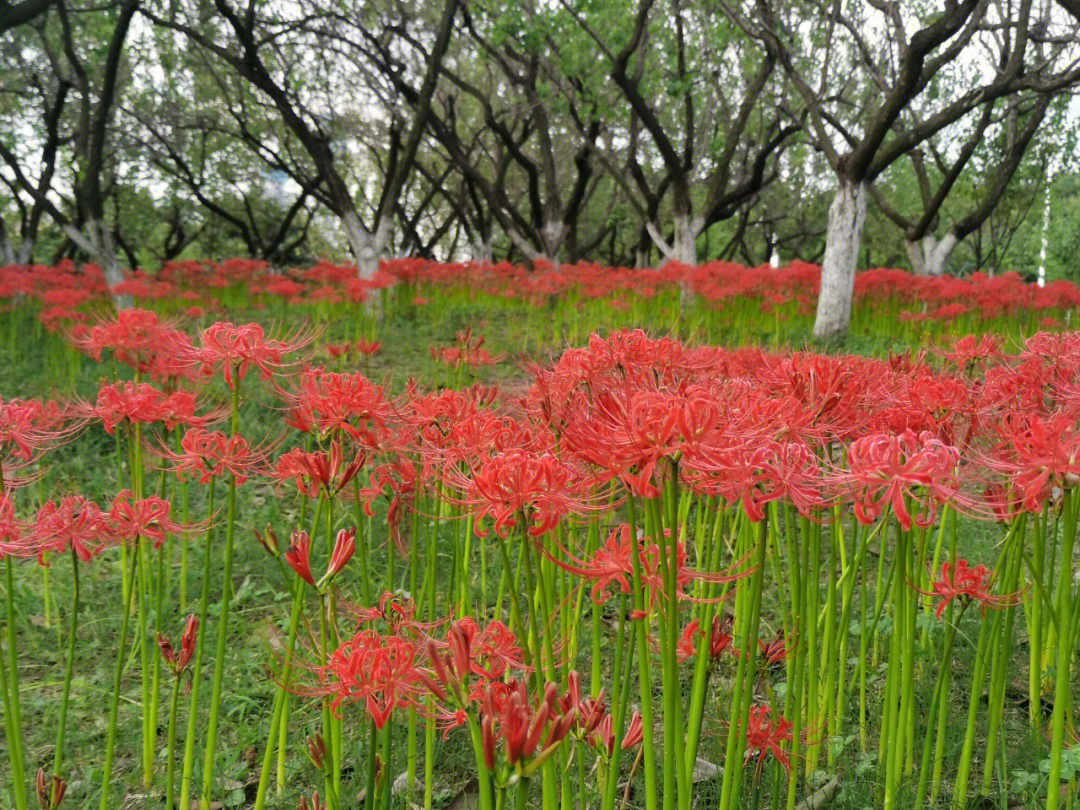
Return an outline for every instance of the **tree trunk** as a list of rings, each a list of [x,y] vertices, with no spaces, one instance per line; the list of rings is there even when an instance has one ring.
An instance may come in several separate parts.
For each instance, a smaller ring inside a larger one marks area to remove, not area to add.
[[[813,333],[818,340],[845,335],[849,324],[857,259],[867,208],[867,188],[864,182],[853,182],[842,178],[829,211],[826,245],[822,269],[820,290]]]
[[[102,270],[106,283],[111,291],[124,280],[124,275],[116,259],[116,250],[111,231],[105,223],[99,220],[90,219],[85,223],[85,233],[71,225],[64,225],[63,230],[70,240],[90,257]],[[113,291],[112,298],[117,311],[133,308],[133,298],[128,294],[117,294]]]
[[[385,248],[388,235],[388,227],[381,223],[374,233],[369,232],[363,225],[355,211],[350,209],[345,211],[340,218],[357,265],[359,278],[369,280],[377,273],[382,252]]]
[[[954,232],[950,230],[939,242],[933,234],[928,234],[920,240],[912,241],[905,239],[905,247],[915,275],[937,277],[943,274],[946,261],[959,241]]]
[[[0,221],[0,265],[4,266],[18,264],[16,257],[15,251],[8,238],[7,230],[2,221]]]
[[[696,239],[702,227],[699,221],[693,218],[688,214],[680,214],[673,218],[674,230],[671,259],[690,266],[697,265]]]

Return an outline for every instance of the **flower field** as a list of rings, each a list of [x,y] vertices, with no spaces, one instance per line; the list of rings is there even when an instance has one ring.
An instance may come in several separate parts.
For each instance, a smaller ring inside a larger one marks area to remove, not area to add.
[[[892,270],[869,270],[857,278],[851,355],[805,349],[820,274],[814,265],[748,269],[731,263],[637,271],[580,264],[532,274],[514,266],[389,261],[373,282],[332,264],[276,273],[256,261],[177,263],[109,290],[94,267],[0,268],[0,563],[3,569],[1,808],[72,807],[532,808],[927,808],[1076,806],[1080,751],[1073,702],[1080,614],[1076,554],[1080,491],[1080,334],[1067,331],[1080,294],[1072,283],[1029,286],[1017,276],[920,279]],[[136,307],[113,311],[112,296],[131,296]]]

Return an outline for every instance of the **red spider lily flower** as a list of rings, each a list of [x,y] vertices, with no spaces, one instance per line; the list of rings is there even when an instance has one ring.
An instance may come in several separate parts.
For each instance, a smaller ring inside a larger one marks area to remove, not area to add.
[[[378,341],[371,341],[361,338],[354,341],[354,349],[359,353],[365,356],[371,356],[378,352],[382,347],[382,343]]]
[[[301,373],[296,392],[279,391],[289,410],[288,422],[303,432],[317,431],[322,435],[333,436],[343,434],[367,449],[377,450],[388,434],[388,425],[394,418],[394,409],[385,399],[383,388],[373,384],[361,374],[343,374],[328,372],[322,369],[308,369]]]
[[[170,412],[166,407],[166,394],[148,383],[118,382],[102,385],[99,390],[95,406],[84,403],[79,404],[76,409],[79,414],[101,421],[107,433],[113,434],[120,423],[139,424],[147,424],[163,421]]]
[[[125,490],[118,494],[114,499],[108,514],[108,519],[111,532],[119,543],[132,543],[141,538],[150,539],[156,548],[164,543],[167,534],[179,534],[191,528],[170,520],[171,502],[153,495],[137,501],[129,490]]]
[[[850,487],[855,499],[855,513],[860,522],[867,524],[874,522],[889,506],[904,530],[911,530],[913,519],[906,502],[908,496],[925,502],[925,512],[913,521],[920,526],[930,526],[936,517],[936,504],[954,499],[960,489],[956,469],[959,462],[959,454],[955,447],[946,445],[927,432],[917,436],[910,430],[897,435],[874,435],[855,440],[849,450],[849,470],[835,477],[840,487]]]
[[[356,528],[347,530],[342,528],[337,534],[326,574],[319,582],[320,587],[327,581],[338,575],[342,571],[354,554],[356,549]]]
[[[797,649],[793,643],[789,646],[782,630],[777,632],[773,639],[767,642],[759,639],[758,644],[764,665],[774,665],[785,661]]]
[[[566,694],[559,698],[559,704],[560,714],[565,716],[572,708],[575,712],[575,716],[577,723],[577,731],[583,738],[593,734],[603,719],[607,715],[603,689],[600,690],[596,698],[582,698],[580,673],[573,669],[567,676],[568,687]]]
[[[193,366],[192,347],[187,335],[169,323],[161,321],[156,312],[139,309],[130,309],[119,311],[113,319],[101,321],[91,328],[69,334],[69,340],[96,360],[100,361],[104,350],[111,350],[115,358],[135,370],[161,381],[189,376]]]
[[[201,366],[201,373],[205,378],[221,374],[229,388],[235,388],[253,367],[258,370],[262,379],[269,379],[276,373],[288,367],[285,356],[307,347],[314,339],[314,335],[293,334],[283,339],[272,339],[267,337],[262,326],[256,323],[237,325],[226,322],[218,322],[203,330],[200,336],[200,345],[194,349],[194,356]]]
[[[41,810],[56,810],[61,804],[66,793],[67,784],[59,775],[53,775],[50,780],[46,775],[44,769],[39,769],[36,778],[36,795],[40,804]]]
[[[283,557],[290,567],[306,582],[314,588],[315,580],[312,573],[310,563],[310,555],[311,539],[306,531],[299,530],[292,533],[290,545],[290,550],[284,553]]]
[[[260,472],[267,453],[266,449],[258,450],[251,448],[245,438],[238,434],[228,435],[220,431],[208,431],[201,427],[193,427],[186,432],[181,440],[181,450],[177,453],[164,449],[160,454],[166,459],[174,463],[172,470],[184,481],[189,473],[195,475],[200,484],[207,484],[213,479],[229,475],[234,477],[237,485],[244,485],[251,475]]]
[[[992,511],[997,521],[1004,524],[1011,524],[1023,510],[1022,495],[1017,489],[999,484],[991,484],[985,488],[983,498]]]
[[[733,628],[734,620],[729,614],[722,617],[714,616],[707,649],[711,659],[716,659],[726,650],[730,648],[733,641]],[[683,663],[696,655],[699,640],[704,637],[704,631],[700,628],[700,619],[693,619],[684,629],[677,646],[677,654],[679,662]]]
[[[280,544],[276,532],[269,523],[261,534],[257,529],[252,530],[255,536],[257,541],[267,552],[270,556],[277,557],[280,555]]]
[[[336,359],[348,354],[351,350],[352,346],[348,342],[341,344],[326,344],[326,351],[331,357]]]
[[[62,553],[72,548],[83,563],[88,562],[119,541],[109,515],[103,512],[97,504],[80,496],[70,495],[57,502],[48,502],[41,507],[33,524],[24,537],[27,552],[36,554],[40,563],[45,564],[45,556],[47,552]]]
[[[415,664],[416,646],[411,642],[398,636],[385,636],[371,630],[362,630],[332,653],[328,662],[319,672],[321,686],[316,688],[318,692],[332,697],[331,707],[337,714],[343,704],[362,703],[377,728],[384,728],[394,709],[412,707],[421,684],[418,670]]]
[[[198,635],[199,621],[195,615],[190,614],[187,619],[181,639],[181,646],[179,655],[175,652],[169,639],[158,633],[157,642],[164,660],[171,668],[176,677],[180,677],[186,670],[194,654]]]
[[[572,708],[564,715],[559,716],[557,710],[557,687],[551,683],[546,684],[544,694],[535,705],[529,700],[525,682],[513,681],[504,688],[499,684],[488,684],[481,697],[481,727],[482,745],[486,762],[496,762],[496,747],[501,740],[507,763],[526,777],[531,776],[554,752],[566,737],[575,722],[576,710]]]
[[[993,580],[993,573],[981,564],[972,568],[966,559],[957,559],[955,567],[950,560],[943,564],[940,577],[934,582],[930,591],[917,590],[927,596],[939,597],[941,600],[936,607],[936,617],[940,619],[948,605],[955,599],[979,603],[983,612],[989,609],[999,609],[1013,606],[1019,603],[1021,593],[1003,594],[989,593]]]
[[[190,392],[180,390],[167,395],[161,402],[161,420],[170,431],[179,425],[190,427],[205,427],[210,424],[222,421],[228,414],[228,409],[223,406],[215,407],[200,416],[198,412],[201,406],[196,395]]]
[[[325,810],[326,805],[321,800],[318,791],[315,791],[312,795],[310,805],[305,795],[301,795],[298,805],[298,810]]]
[[[496,364],[503,359],[504,355],[492,355],[483,345],[487,339],[483,336],[472,337],[471,326],[463,331],[459,331],[456,335],[457,346],[445,348],[430,346],[431,357],[448,365],[455,369],[460,369],[466,366],[473,367]]]
[[[980,336],[970,335],[965,335],[955,340],[949,348],[937,351],[940,356],[960,369],[969,372],[981,363],[1001,359],[1001,340],[998,336],[991,334],[985,334]]]
[[[68,415],[60,405],[52,401],[42,402],[34,400],[11,399],[6,401],[0,398],[0,464],[9,458],[29,463],[46,450],[56,446],[74,434],[79,428],[78,424],[65,425]],[[11,486],[13,482],[5,481],[5,486]]]
[[[1080,432],[1074,414],[1062,413],[1043,418],[1035,414],[1011,417],[1003,420],[997,431],[1005,436],[986,463],[991,468],[1008,476],[1012,485],[1021,495],[1024,508],[1032,512],[1039,512],[1052,495],[1055,487],[1063,490],[1074,486],[1080,479]]]
[[[23,533],[26,529],[25,524],[16,517],[14,500],[11,495],[5,492],[0,492],[0,558],[7,555],[20,556],[25,553],[22,544]]]
[[[609,758],[614,754],[615,746],[615,739],[613,729],[613,717],[607,713],[600,722],[595,733],[592,738],[592,744],[604,751]],[[620,746],[620,750],[630,750],[641,744],[643,740],[643,723],[640,711],[635,711],[625,730]]]
[[[586,511],[586,500],[579,495],[580,479],[577,473],[553,454],[547,453],[539,454],[518,450],[509,450],[483,460],[471,479],[466,479],[455,466],[446,471],[447,483],[465,490],[461,502],[471,508],[477,520],[477,536],[484,536],[479,520],[488,516],[493,517],[496,534],[504,537],[518,525],[521,515],[526,517],[528,533],[535,538],[547,534],[566,514]]]
[[[310,760],[317,770],[322,771],[326,754],[326,743],[321,733],[307,736],[307,749]]]
[[[783,766],[786,771],[790,771],[790,759],[784,747],[791,745],[793,723],[782,716],[773,719],[771,706],[751,706],[747,727],[745,762],[757,759],[756,770],[759,775],[766,755],[771,755]]]
[[[367,461],[367,452],[357,450],[347,464],[340,440],[331,442],[329,451],[307,452],[300,448],[295,448],[279,457],[270,476],[280,482],[292,481],[301,493],[313,498],[325,493],[329,497],[335,497],[352,481]]]

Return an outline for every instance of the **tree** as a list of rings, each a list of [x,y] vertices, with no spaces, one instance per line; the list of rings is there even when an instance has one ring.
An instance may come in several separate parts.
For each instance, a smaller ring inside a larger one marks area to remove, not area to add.
[[[1032,0],[1024,0],[1016,10],[1008,4],[976,0],[947,0],[942,11],[918,20],[904,14],[897,3],[812,3],[785,8],[783,17],[764,1],[745,9],[723,0],[724,12],[749,35],[762,40],[775,53],[809,113],[813,142],[828,159],[838,184],[830,210],[814,334],[820,339],[844,334],[849,321],[855,272],[871,183],[895,162],[938,133],[988,103],[1023,92],[1051,95],[1080,81],[1080,69],[1067,58],[1073,47],[1065,41],[1051,46],[1050,57],[1036,60],[1032,48]],[[987,64],[979,57],[985,40],[996,35],[1007,40],[1005,64]],[[924,112],[917,119],[905,114],[917,100]],[[867,31],[888,31],[888,35],[868,39]],[[819,32],[818,36],[797,37],[804,30]],[[946,84],[959,92],[941,92]]]

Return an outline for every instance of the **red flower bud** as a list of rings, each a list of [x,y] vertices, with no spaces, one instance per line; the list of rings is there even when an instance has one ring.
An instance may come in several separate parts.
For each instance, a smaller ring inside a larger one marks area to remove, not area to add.
[[[307,738],[308,753],[313,763],[318,770],[323,770],[323,765],[326,752],[326,744],[321,734],[316,734]]]
[[[332,578],[341,572],[355,553],[356,545],[356,528],[348,530],[343,529],[338,532],[325,579]]]
[[[311,571],[310,562],[310,538],[306,531],[294,531],[291,538],[290,550],[284,554],[284,558],[291,568],[306,582],[311,586],[315,586],[315,581]]]

